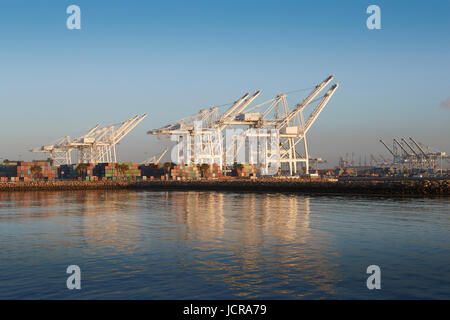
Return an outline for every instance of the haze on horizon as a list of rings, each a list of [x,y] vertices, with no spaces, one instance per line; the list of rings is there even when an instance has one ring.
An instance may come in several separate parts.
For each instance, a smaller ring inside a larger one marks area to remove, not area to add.
[[[148,117],[122,141],[119,147],[120,160],[138,162],[165,149],[159,140],[146,132],[197,112],[201,109],[232,102],[247,92],[262,90],[261,102],[280,93],[314,86],[333,73],[340,87],[309,132],[308,145],[312,156],[327,159],[329,168],[335,166],[340,155],[355,153],[355,162],[359,161],[359,155],[388,154],[378,141],[380,137],[390,144],[395,137],[412,137],[429,146],[450,153],[450,91],[448,78],[450,73],[450,2],[368,1],[337,2],[329,0],[318,3],[291,1],[237,1],[217,2],[207,1],[156,3],[145,1],[124,1],[116,2],[77,0],[36,2],[16,1],[3,4],[0,11],[1,66],[0,89],[0,159],[37,159],[47,157],[27,151],[67,135],[74,137],[82,134],[98,123],[105,125],[121,122],[133,115],[147,113]],[[66,8],[73,3],[80,6],[82,14],[82,30],[67,30],[66,25]],[[366,25],[366,9],[371,3],[381,7],[382,30],[367,30]],[[308,91],[288,96],[289,104],[299,103]]]

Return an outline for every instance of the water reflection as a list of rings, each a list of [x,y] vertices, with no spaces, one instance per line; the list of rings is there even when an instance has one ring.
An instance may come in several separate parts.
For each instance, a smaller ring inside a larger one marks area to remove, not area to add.
[[[18,234],[17,230],[8,229],[8,222],[24,225],[33,232],[21,232],[23,246],[38,243],[33,249],[40,250],[44,247],[51,250],[40,252],[44,256],[68,254],[54,249],[81,249],[80,257],[89,257],[92,267],[102,271],[102,275],[116,273],[116,277],[138,273],[154,273],[153,268],[167,268],[167,273],[182,272],[178,276],[194,275],[206,283],[214,286],[218,296],[227,293],[237,297],[257,298],[262,297],[302,297],[306,292],[317,295],[334,294],[340,278],[334,260],[336,253],[333,235],[322,230],[313,230],[314,224],[318,222],[311,210],[312,199],[308,196],[269,194],[201,192],[138,192],[116,191],[89,191],[85,192],[44,192],[0,193],[0,236]],[[97,259],[104,261],[119,261],[126,256],[135,263],[125,261],[121,268],[95,264]],[[167,264],[163,266],[158,261],[164,258]],[[1,249],[6,241],[0,241]]]
[[[4,220],[14,221],[29,225],[34,231],[31,235],[39,236],[39,241],[46,241],[48,246],[52,247],[61,246],[83,248],[87,250],[96,250],[100,247],[113,249],[119,251],[127,251],[136,246],[133,237],[128,236],[139,232],[138,194],[134,192],[90,191],[86,192],[80,191],[73,192],[24,192],[0,193],[0,223]]]
[[[255,292],[267,290],[269,286],[273,287],[274,278],[278,280],[277,288],[273,294],[303,295],[298,289],[290,285],[291,279],[301,274],[308,274],[304,281],[319,291],[331,294],[335,292],[334,286],[339,282],[339,277],[335,271],[335,265],[329,258],[337,255],[329,249],[333,247],[332,237],[317,231],[313,233],[310,226],[311,222],[310,197],[294,195],[248,194],[235,194],[191,192],[167,192],[166,197],[166,205],[176,213],[176,223],[185,225],[185,229],[180,229],[177,235],[179,240],[191,241],[196,259],[192,264],[204,271],[204,275],[211,281],[221,280],[236,291],[237,295],[255,297]],[[324,239],[330,239],[324,243]]]

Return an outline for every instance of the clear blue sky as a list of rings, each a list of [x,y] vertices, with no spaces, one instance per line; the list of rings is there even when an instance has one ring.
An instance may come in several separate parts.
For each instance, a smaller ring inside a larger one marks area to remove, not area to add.
[[[332,73],[341,86],[310,132],[309,143],[313,156],[322,156],[334,164],[340,155],[353,152],[357,154],[386,153],[378,141],[379,136],[390,142],[393,137],[413,137],[440,150],[450,152],[450,109],[440,105],[450,97],[450,1],[157,1],[80,1],[0,1],[0,8],[0,136],[0,158],[39,158],[40,154],[32,154],[27,151],[66,135],[77,136],[97,123],[110,124],[122,121],[132,115],[146,113],[150,115],[120,144],[120,159],[127,161],[139,161],[163,149],[155,137],[146,135],[147,129],[159,127],[204,108],[233,101],[246,92],[258,89],[263,91],[261,101],[278,93],[313,86]],[[371,3],[381,6],[382,30],[367,30],[366,25],[366,9]],[[81,30],[67,30],[66,25],[66,7],[72,4],[80,5],[82,14]],[[291,101],[300,100],[303,96],[292,96]]]

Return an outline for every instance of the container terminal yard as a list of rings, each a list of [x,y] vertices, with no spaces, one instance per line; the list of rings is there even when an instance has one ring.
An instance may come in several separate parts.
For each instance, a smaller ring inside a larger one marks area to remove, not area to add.
[[[269,190],[327,193],[426,194],[449,195],[449,169],[445,166],[450,163],[450,157],[445,153],[424,145],[413,138],[393,139],[392,148],[381,139],[379,140],[390,154],[390,158],[370,154],[370,164],[365,160],[355,164],[354,153],[350,161],[348,155],[340,158],[338,167],[331,169],[318,169],[319,164],[327,162],[320,158],[312,158],[308,152],[307,133],[338,88],[338,83],[330,84],[335,77],[331,75],[314,87],[304,100],[292,107],[288,105],[287,94],[279,94],[274,98],[252,105],[261,92],[246,93],[219,115],[219,108],[214,106],[160,128],[149,130],[147,134],[169,137],[178,144],[171,150],[172,162],[161,162],[169,149],[140,163],[118,161],[116,145],[145,118],[146,114],[133,116],[117,126],[113,125],[102,127],[98,124],[82,136],[75,138],[65,136],[52,143],[30,150],[32,152],[45,154],[46,160],[30,161],[16,161],[4,160],[0,165],[0,191],[64,189],[119,188],[160,188]],[[307,106],[318,102],[309,116],[303,115]],[[329,89],[321,96],[318,95],[329,85]]]

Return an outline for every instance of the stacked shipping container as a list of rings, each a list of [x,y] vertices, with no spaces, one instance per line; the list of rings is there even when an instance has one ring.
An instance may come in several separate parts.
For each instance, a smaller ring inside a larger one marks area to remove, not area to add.
[[[209,166],[206,171],[204,167],[203,170],[201,165],[200,168],[202,171],[202,177],[207,178],[219,178],[223,176],[223,173],[218,164],[214,163],[215,164],[209,165]]]
[[[4,164],[0,164],[0,181],[26,181],[34,179],[51,180],[55,179],[84,180],[113,180],[141,178],[164,179],[198,179],[202,177],[207,178],[223,178],[223,173],[218,164],[188,165],[183,164],[177,165],[167,163],[165,164],[153,164],[141,165],[130,162],[122,163],[79,164],[63,165],[55,167],[44,161],[35,161],[31,162],[21,162]],[[253,165],[245,164],[235,168],[234,175],[243,176],[256,175],[257,171]]]
[[[139,165],[131,162],[125,163],[105,163],[97,164],[94,169],[94,175],[98,177],[104,177],[110,180],[114,180],[126,178],[129,179],[136,178],[141,176],[141,170],[139,169]]]
[[[57,175],[56,168],[50,166],[50,163],[43,161],[35,161],[31,162],[18,162],[16,169],[16,178],[19,178],[21,180],[27,181],[35,179],[54,180]]]
[[[160,164],[150,164],[146,165],[140,165],[139,168],[143,177],[147,177],[160,178],[166,174],[166,168],[164,165]]]
[[[190,165],[180,164],[182,165],[175,166],[171,169],[170,174],[173,180],[179,178],[184,179],[196,179],[201,177],[201,173],[199,167],[195,165]]]
[[[21,161],[17,163],[16,169],[16,173],[15,177],[21,179],[19,180],[28,181],[33,179],[54,180],[57,176],[57,172],[56,167],[51,166],[49,162],[43,161],[37,161],[27,162]]]
[[[257,176],[259,173],[259,171],[255,165],[246,163],[241,163],[243,164],[237,164],[234,168],[232,174],[235,176],[242,177]]]
[[[94,174],[95,164],[89,163],[85,164],[79,164],[63,165],[59,166],[58,171],[58,178],[61,179],[69,179],[88,178],[93,176]]]
[[[6,180],[11,177],[16,177],[17,175],[17,164],[11,165],[13,164],[1,164],[0,167],[0,178],[6,178]],[[0,180],[3,181],[4,181],[4,179]]]

